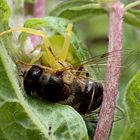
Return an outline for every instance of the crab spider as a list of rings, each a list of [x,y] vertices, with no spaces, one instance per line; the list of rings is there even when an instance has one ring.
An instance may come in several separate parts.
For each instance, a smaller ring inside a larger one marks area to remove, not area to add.
[[[1,36],[8,33],[19,31],[27,33],[36,35],[42,37],[42,40],[43,44],[36,47],[34,49],[32,52],[38,48],[39,46],[41,49],[38,55],[33,58],[32,59],[30,63],[31,64],[33,64],[40,59],[41,60],[43,64],[47,64],[53,68],[55,69],[59,69],[64,67],[66,58],[67,56],[70,45],[70,39],[72,31],[72,26],[73,26],[70,22],[67,27],[67,30],[63,45],[61,54],[59,58],[57,60],[55,56],[56,55],[54,55],[52,50],[52,46],[47,36],[43,31],[35,29],[28,28],[22,27],[13,28],[0,33],[0,37]]]

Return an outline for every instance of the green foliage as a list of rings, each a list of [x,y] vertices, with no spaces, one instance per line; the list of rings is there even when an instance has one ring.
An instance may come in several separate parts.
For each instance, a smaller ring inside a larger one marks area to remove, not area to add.
[[[1,18],[0,25],[0,31],[2,31],[8,27],[8,19],[10,14],[10,10],[7,4],[6,0],[1,0],[0,5],[0,20]]]
[[[124,8],[124,12],[125,10],[124,15],[124,21],[129,24],[139,29],[140,29],[140,10],[136,10],[132,8],[138,5],[140,5],[140,1],[134,1],[134,2],[127,4]]]
[[[124,21],[129,24],[139,29],[140,29],[140,18],[136,16],[135,15],[136,14],[138,14],[138,12],[136,13],[135,11],[135,14],[134,13],[126,12],[125,11],[124,17]]]
[[[74,22],[87,18],[90,16],[97,16],[97,15],[105,13],[104,9],[98,4],[96,4],[92,2],[80,0],[70,0],[72,1],[64,2],[59,5],[52,11],[51,11],[50,15],[53,16],[55,16],[64,17],[73,21]]]
[[[140,10],[130,9],[132,10],[128,10],[128,11],[136,16],[140,16]]]
[[[127,120],[125,129],[121,138],[123,140],[139,140],[140,136],[140,72],[139,70],[129,83],[127,89],[126,88],[125,99],[125,107],[127,115]]]
[[[64,2],[58,5],[55,9],[50,12],[50,15],[55,16],[64,17],[73,21],[74,22],[78,22],[80,20],[84,20],[82,19],[88,18],[92,16],[92,17],[103,14],[107,13],[102,6],[103,5],[98,4],[94,2],[92,2],[86,1],[88,2],[76,0],[72,0],[68,2]],[[134,2],[134,4],[132,3],[128,4],[125,9],[124,16],[124,21],[129,24],[139,29],[140,29],[140,20],[139,16],[140,10],[135,10],[137,11],[130,9],[133,8],[133,4],[135,6],[139,4],[139,2]]]

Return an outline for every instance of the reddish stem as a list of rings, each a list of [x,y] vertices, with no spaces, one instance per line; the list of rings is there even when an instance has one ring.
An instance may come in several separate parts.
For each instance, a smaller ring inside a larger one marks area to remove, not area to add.
[[[108,5],[109,17],[109,43],[108,52],[111,52],[111,56],[108,57],[108,60],[106,70],[106,78],[104,88],[103,101],[101,109],[99,116],[99,120],[97,126],[94,137],[94,140],[107,140],[109,137],[112,126],[112,124],[114,116],[115,107],[116,97],[118,93],[118,85],[120,74],[121,62],[121,58],[122,40],[122,27],[123,7],[122,3],[121,3],[118,1],[112,4]]]
[[[34,17],[44,17],[45,15],[45,11],[46,3],[45,5],[46,1],[47,0],[36,0],[34,7],[33,14]]]
[[[36,0],[35,3],[33,12],[33,16],[36,17],[40,18],[45,16],[45,12],[46,0]],[[31,40],[33,44],[33,46],[35,46],[39,44],[40,44],[40,37],[33,35],[31,38]]]

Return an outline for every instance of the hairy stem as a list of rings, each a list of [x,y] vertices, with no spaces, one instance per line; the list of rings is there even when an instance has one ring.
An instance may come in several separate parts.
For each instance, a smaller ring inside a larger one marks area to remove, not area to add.
[[[45,16],[45,9],[46,3],[45,5],[46,1],[47,0],[36,0],[34,5],[33,14],[34,17],[41,18]],[[33,44],[33,46],[35,46],[39,44],[40,44],[40,37],[33,35],[32,34],[31,40]]]
[[[106,70],[106,78],[104,87],[103,100],[102,106],[101,109],[99,116],[99,120],[97,126],[94,137],[94,140],[107,140],[109,137],[112,126],[113,119],[114,117],[115,105],[116,99],[118,92],[118,85],[120,74],[121,62],[121,58],[122,40],[122,26],[123,8],[123,4],[118,1],[108,5],[107,4],[109,15],[109,43],[108,52],[111,52],[111,56],[108,57],[108,60]]]
[[[46,4],[45,6],[46,0],[36,0],[34,7],[33,14],[34,17],[44,17],[45,15],[45,8]]]

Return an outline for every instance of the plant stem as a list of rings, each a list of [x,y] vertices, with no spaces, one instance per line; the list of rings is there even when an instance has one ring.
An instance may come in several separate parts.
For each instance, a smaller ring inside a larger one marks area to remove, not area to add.
[[[33,14],[34,17],[39,17],[40,18],[45,16],[45,11],[46,3],[45,5],[46,1],[47,0],[36,0],[34,7]]]
[[[33,12],[33,16],[39,18],[46,16],[45,15],[45,9],[46,3],[45,5],[46,1],[47,0],[36,0],[35,3]],[[40,44],[40,37],[33,35],[32,34],[31,41],[33,44],[33,46],[37,46],[36,45]]]
[[[99,115],[99,119],[95,133],[94,138],[94,140],[107,140],[109,137],[112,126],[113,119],[114,117],[115,105],[116,99],[118,92],[118,84],[120,75],[121,61],[122,40],[122,25],[123,9],[123,5],[121,2],[117,1],[107,6],[108,7],[109,17],[109,43],[108,52],[111,52],[111,57],[109,54],[106,70],[106,79],[104,87],[103,98],[103,100],[101,110]]]

